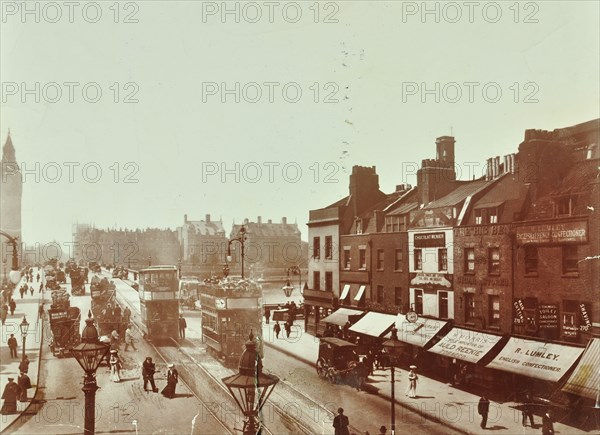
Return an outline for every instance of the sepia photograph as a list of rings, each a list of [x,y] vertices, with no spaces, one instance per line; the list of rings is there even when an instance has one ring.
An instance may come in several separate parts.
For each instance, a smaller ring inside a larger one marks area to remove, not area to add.
[[[0,435],[188,434],[195,435],[509,435],[600,434],[600,2],[593,0],[408,1],[394,0],[203,1],[199,0],[0,1]]]

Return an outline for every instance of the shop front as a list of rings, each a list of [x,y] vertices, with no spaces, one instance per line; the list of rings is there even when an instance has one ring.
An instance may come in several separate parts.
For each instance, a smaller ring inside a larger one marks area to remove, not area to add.
[[[408,366],[413,363],[421,363],[419,356],[423,351],[423,349],[428,347],[435,341],[434,338],[438,338],[449,323],[443,320],[420,317],[413,322],[409,321],[406,314],[397,314],[395,326],[396,326],[398,339],[407,344],[402,357],[403,365]],[[391,338],[391,333],[387,333],[384,338],[387,339]]]
[[[305,332],[315,335],[315,336],[320,335],[324,332],[325,326],[321,320],[329,315],[335,309],[334,304],[334,294],[330,291],[325,291],[304,289],[303,293],[304,301]]]
[[[357,334],[360,338],[359,353],[366,354],[369,348],[375,349],[380,347],[382,343],[382,337],[393,328],[396,321],[396,316],[389,314],[374,312],[368,312],[349,328],[350,332]]]

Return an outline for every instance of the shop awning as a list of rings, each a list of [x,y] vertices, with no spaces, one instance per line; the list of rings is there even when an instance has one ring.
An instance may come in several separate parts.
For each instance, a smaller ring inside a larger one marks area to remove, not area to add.
[[[398,331],[398,340],[420,347],[424,347],[448,322],[441,320],[435,319],[419,318],[415,323],[408,322],[405,314],[398,314],[396,317],[396,323],[395,325]],[[386,335],[386,338],[391,338],[391,333]]]
[[[477,363],[499,342],[502,337],[497,335],[483,333],[455,327],[437,343],[429,349],[429,351],[452,358],[458,359],[472,363]]]
[[[363,296],[366,289],[366,285],[361,285],[359,288],[359,289],[355,298],[353,298],[357,301],[360,301]]]
[[[369,312],[349,328],[350,331],[375,337],[380,337],[392,328],[396,320],[396,316],[388,314],[373,312]]]
[[[588,344],[580,361],[562,389],[563,391],[592,399],[596,399],[597,395],[600,390],[600,339],[594,337]]]
[[[340,296],[340,300],[344,300],[347,296],[350,290],[350,284],[345,284],[343,288],[342,292]]]
[[[345,308],[340,308],[328,316],[321,320],[321,322],[326,323],[334,324],[342,327],[349,321],[351,316],[359,316],[363,314],[363,312],[358,310],[351,309]]]
[[[507,343],[497,356],[487,365],[487,367],[515,373],[521,375],[543,380],[555,382],[559,380],[572,366],[582,353],[584,349],[582,348],[511,337]]]

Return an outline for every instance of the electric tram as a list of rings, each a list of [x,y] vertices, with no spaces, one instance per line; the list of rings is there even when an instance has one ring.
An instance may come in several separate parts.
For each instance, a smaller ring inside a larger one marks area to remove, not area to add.
[[[153,340],[161,340],[178,337],[179,302],[178,295],[178,270],[176,266],[150,266],[139,271],[139,285],[140,311],[145,338]]]

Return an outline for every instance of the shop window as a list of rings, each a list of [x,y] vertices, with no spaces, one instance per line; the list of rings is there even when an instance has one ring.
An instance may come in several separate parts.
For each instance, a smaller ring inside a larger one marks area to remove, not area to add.
[[[384,300],[384,287],[379,285],[377,287],[377,296],[376,294],[377,299],[377,303],[378,303],[382,304]]]
[[[313,289],[316,290],[320,290],[320,272],[318,271],[314,271],[313,274]]]
[[[384,268],[384,250],[380,249],[378,250],[377,251],[377,270],[383,270]]]
[[[445,248],[442,248],[438,249],[438,271],[447,271],[448,267],[448,260],[447,249]]]
[[[344,249],[344,267],[346,270],[350,270],[351,268],[351,263],[350,250],[348,249]]]
[[[465,321],[468,322],[473,322],[475,318],[475,297],[474,293],[464,293],[465,313]]]
[[[475,249],[473,248],[465,248],[464,251],[464,269],[465,273],[471,273],[471,274],[475,272]]]
[[[394,305],[401,307],[402,305],[402,288],[400,287],[395,287],[394,290]]]
[[[528,245],[525,248],[525,274],[537,274],[538,270],[538,250],[536,246]]]
[[[488,324],[491,326],[499,326],[500,322],[500,297],[497,295],[488,295]]]
[[[414,269],[417,270],[422,270],[422,250],[420,249],[414,249]]]
[[[333,291],[333,272],[325,272],[325,290],[328,291]]]
[[[497,246],[492,248],[488,248],[488,275],[500,275],[500,250]]]
[[[315,259],[319,259],[320,257],[320,237],[313,237],[313,258]]]
[[[325,239],[325,258],[331,260],[333,257],[333,247],[332,236],[326,236]]]
[[[523,303],[524,307],[523,314],[525,318],[525,327],[526,331],[533,333],[537,333],[537,321],[536,316],[538,305],[537,298],[531,298],[529,297],[524,299]]]
[[[563,300],[563,313],[562,317],[563,321],[563,326],[566,327],[574,328],[578,327],[577,322],[577,317],[579,309],[579,302],[572,300]]]
[[[439,318],[446,319],[448,318],[448,292],[444,291],[440,291],[438,294],[439,304]]]
[[[359,259],[360,269],[366,269],[366,249],[359,249]]]
[[[394,270],[400,272],[404,271],[403,270],[403,264],[402,266],[403,258],[403,250],[401,249],[396,249],[395,252],[395,259]]]
[[[562,247],[562,266],[564,274],[571,273],[578,273],[578,268],[577,245],[566,245]]]
[[[422,315],[423,313],[423,290],[419,289],[415,289],[414,292],[414,309],[417,314]]]

